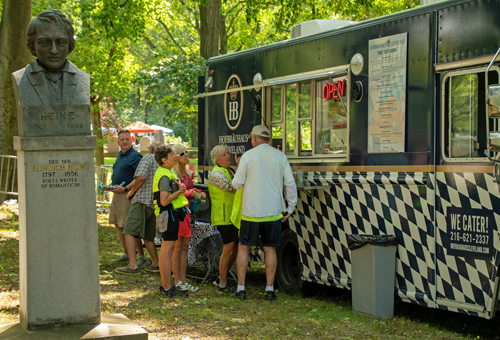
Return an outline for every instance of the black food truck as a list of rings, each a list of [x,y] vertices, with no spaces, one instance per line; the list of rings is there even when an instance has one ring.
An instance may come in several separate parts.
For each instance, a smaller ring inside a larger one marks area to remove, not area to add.
[[[311,28],[328,26],[321,22],[309,22],[294,27],[290,40],[208,59],[205,74],[199,82],[199,172],[205,183],[212,166],[209,153],[218,144],[227,144],[233,153],[240,155],[251,147],[248,135],[255,124],[266,124],[272,132],[271,145],[285,152],[294,171],[301,167],[304,173],[304,184],[299,186],[297,210],[282,231],[285,243],[278,251],[277,279],[283,291],[292,293],[298,290],[303,280],[351,289],[351,252],[347,245],[347,234],[395,235],[397,239],[395,297],[400,300],[425,306],[464,313],[489,319],[494,317],[498,299],[500,248],[500,169],[497,161],[500,149],[499,92],[500,0],[476,0],[471,1],[445,1],[357,23],[340,22],[339,27],[311,34]]]

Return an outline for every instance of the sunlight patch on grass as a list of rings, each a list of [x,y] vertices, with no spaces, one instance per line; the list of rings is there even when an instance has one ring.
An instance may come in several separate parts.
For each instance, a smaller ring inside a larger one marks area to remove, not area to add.
[[[18,239],[19,235],[18,231],[8,230],[2,229],[4,230],[0,230],[0,241],[2,241],[8,239]]]
[[[100,281],[100,285],[119,285],[119,282],[114,279],[110,280],[102,280]]]

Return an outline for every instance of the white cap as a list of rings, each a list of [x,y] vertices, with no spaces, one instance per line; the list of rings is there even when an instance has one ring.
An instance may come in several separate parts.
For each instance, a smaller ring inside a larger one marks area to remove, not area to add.
[[[253,136],[251,135],[259,136],[267,138],[270,138],[271,136],[268,128],[264,125],[257,125],[253,127],[252,131],[249,135],[248,137],[250,138]]]

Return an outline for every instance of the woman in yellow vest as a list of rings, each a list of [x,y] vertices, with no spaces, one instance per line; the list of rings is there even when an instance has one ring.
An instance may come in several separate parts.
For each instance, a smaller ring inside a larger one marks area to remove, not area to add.
[[[155,206],[156,222],[156,227],[162,234],[162,242],[159,259],[160,277],[161,275],[160,297],[188,297],[188,291],[184,289],[178,289],[171,283],[172,261],[172,255],[174,248],[175,241],[178,239],[179,221],[183,221],[187,213],[186,207],[189,201],[183,195],[186,190],[186,186],[180,182],[176,175],[171,170],[174,165],[177,164],[178,158],[171,146],[163,145],[155,151],[155,159],[159,165],[154,177],[153,186],[153,201]],[[178,278],[174,277],[176,283]]]
[[[209,182],[208,186],[212,205],[211,210],[211,221],[213,226],[217,228],[221,235],[223,243],[223,251],[220,259],[219,268],[219,273],[218,292],[227,292],[232,293],[231,288],[227,282],[228,273],[236,258],[239,239],[238,234],[238,230],[231,221],[231,216],[236,190],[232,187],[231,182],[234,175],[234,171],[230,167],[232,160],[229,148],[224,145],[217,145],[211,152],[211,158],[215,166],[209,176]]]

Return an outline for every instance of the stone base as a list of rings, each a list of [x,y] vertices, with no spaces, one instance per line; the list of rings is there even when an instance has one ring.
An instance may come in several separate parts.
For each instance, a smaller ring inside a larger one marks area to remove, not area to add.
[[[146,331],[134,323],[122,314],[115,314],[111,315],[101,315],[101,324],[97,325],[85,325],[71,326],[33,331],[28,331],[23,328],[20,323],[15,323],[4,325],[0,325],[0,339],[5,340],[9,340],[13,339],[20,340],[37,340],[62,339],[66,340],[89,339],[109,339],[144,340],[148,340],[148,335]]]

